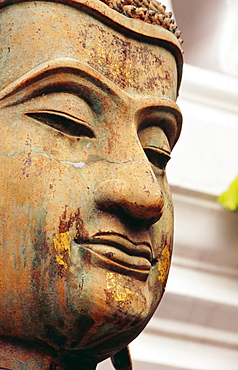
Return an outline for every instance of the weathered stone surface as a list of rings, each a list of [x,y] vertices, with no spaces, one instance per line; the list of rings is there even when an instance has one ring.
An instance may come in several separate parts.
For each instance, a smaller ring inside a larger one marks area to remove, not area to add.
[[[37,1],[17,3],[2,2],[0,16],[0,89],[0,188],[1,196],[0,211],[2,224],[0,234],[0,334],[1,338],[0,367],[14,370],[25,369],[94,369],[97,363],[123,349],[142,331],[156,308],[163,294],[168,274],[172,249],[173,211],[169,187],[166,180],[165,167],[181,129],[181,114],[175,102],[181,75],[181,49],[177,38],[166,29],[128,18],[111,9],[99,1],[63,3]]]

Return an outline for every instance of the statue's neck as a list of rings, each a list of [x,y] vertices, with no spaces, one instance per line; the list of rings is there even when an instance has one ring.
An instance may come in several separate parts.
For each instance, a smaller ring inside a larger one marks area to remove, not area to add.
[[[67,364],[62,365],[59,360],[45,352],[24,344],[17,342],[0,338],[0,370],[17,370],[21,369],[40,370],[44,369],[45,370],[96,370],[96,365],[95,363],[78,361],[71,362]]]

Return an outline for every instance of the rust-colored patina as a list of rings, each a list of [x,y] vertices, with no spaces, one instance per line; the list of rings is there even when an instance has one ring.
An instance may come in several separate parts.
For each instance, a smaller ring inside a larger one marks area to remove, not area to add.
[[[175,102],[181,78],[182,56],[179,36],[166,14],[161,18],[141,10],[153,1],[135,1],[139,10],[132,10],[133,2],[124,1],[125,9],[113,7],[113,1],[85,0],[51,2],[39,1],[0,1],[0,164],[1,220],[0,243],[0,367],[4,369],[51,370],[95,369],[97,363],[111,356],[116,369],[129,369],[131,365],[126,347],[143,329],[153,314],[164,292],[172,253],[173,213],[171,197],[165,173],[171,150],[179,137],[181,126],[181,114]]]

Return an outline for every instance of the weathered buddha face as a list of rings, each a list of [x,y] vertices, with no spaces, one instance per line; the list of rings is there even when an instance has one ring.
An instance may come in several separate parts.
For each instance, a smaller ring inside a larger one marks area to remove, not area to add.
[[[160,301],[168,274],[172,244],[172,203],[164,169],[170,157],[171,148],[179,133],[180,113],[175,103],[177,74],[174,57],[165,49],[126,37],[87,15],[74,9],[60,4],[37,2],[7,6],[0,14],[1,29],[0,82],[1,91],[0,122],[1,173],[0,180],[1,203],[0,260],[1,296],[0,307],[0,334],[47,344],[55,348],[92,351],[100,360],[114,351],[119,345],[125,346],[143,329]]]

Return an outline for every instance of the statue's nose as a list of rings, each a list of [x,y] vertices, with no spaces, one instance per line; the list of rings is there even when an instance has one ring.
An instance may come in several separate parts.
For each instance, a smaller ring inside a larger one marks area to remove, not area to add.
[[[132,164],[122,165],[123,169],[121,168],[114,171],[114,176],[101,182],[97,188],[96,202],[99,209],[113,213],[117,212],[128,216],[131,218],[143,221],[149,226],[158,221],[162,214],[164,203],[164,198],[159,183],[146,160],[142,160]]]

